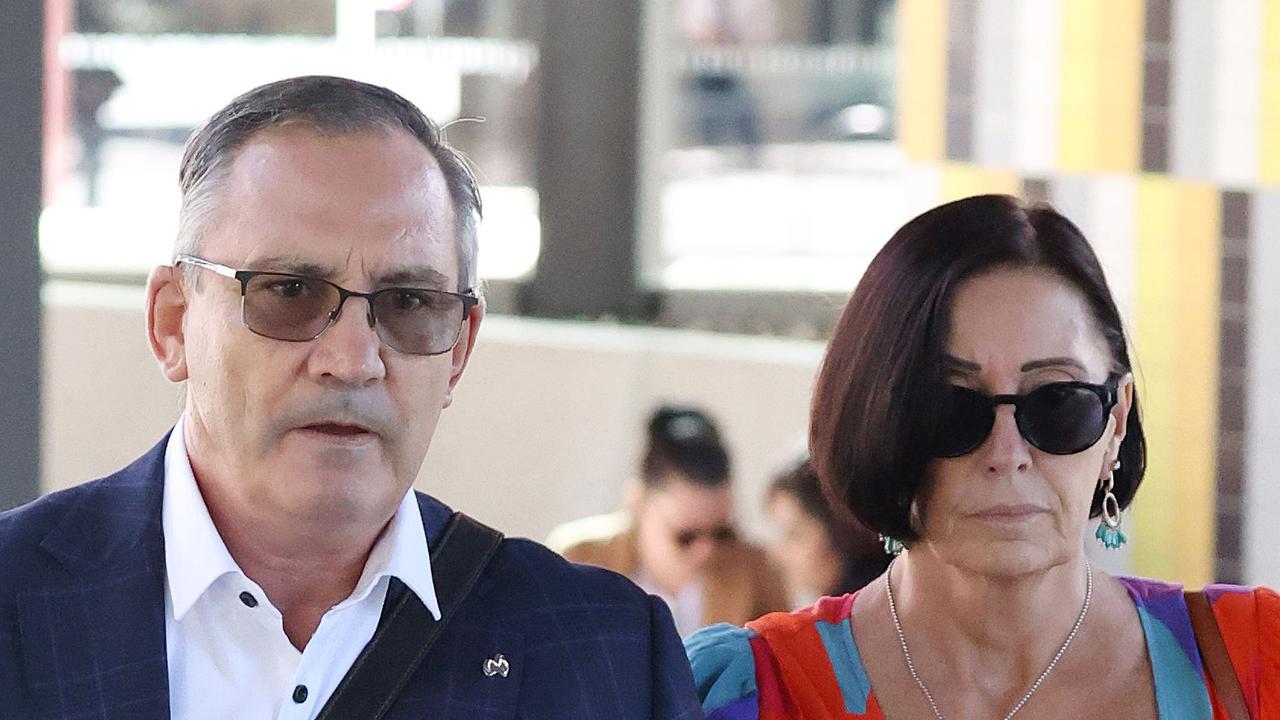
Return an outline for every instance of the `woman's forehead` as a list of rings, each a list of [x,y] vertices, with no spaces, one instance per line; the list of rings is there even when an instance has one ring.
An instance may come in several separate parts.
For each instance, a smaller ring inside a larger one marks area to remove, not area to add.
[[[1057,275],[1037,268],[997,271],[968,280],[958,288],[953,301],[945,352],[961,362],[961,367],[951,369],[1025,373],[1046,366],[1077,364],[1090,371],[1102,371],[1108,363],[1108,349],[1087,302],[1079,290]]]

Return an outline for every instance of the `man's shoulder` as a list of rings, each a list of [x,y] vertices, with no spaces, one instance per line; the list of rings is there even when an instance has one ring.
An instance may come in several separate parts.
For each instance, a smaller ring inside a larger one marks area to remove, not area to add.
[[[46,495],[22,506],[0,513],[0,577],[22,580],[0,584],[16,592],[30,577],[55,569],[54,557],[40,548],[48,537],[66,522],[68,517],[97,494],[108,479],[104,478]],[[0,595],[7,594],[0,589]]]
[[[604,603],[623,602],[633,603],[646,599],[647,595],[622,574],[601,567],[572,562],[544,545],[526,538],[510,538],[505,540],[499,551],[498,572],[509,575],[513,581],[528,585],[538,590],[550,601],[558,597],[571,599],[575,603],[596,601]]]
[[[603,568],[571,562],[547,546],[527,538],[506,536],[501,543],[476,590],[476,595],[484,599],[510,599],[526,610],[536,606],[551,607],[568,604],[579,606],[621,604],[647,610],[647,595],[626,577]],[[431,542],[437,538],[453,512],[451,508],[429,495],[418,493],[419,506]]]
[[[64,541],[71,538],[89,554],[104,554],[120,548],[127,541],[134,540],[148,524],[159,522],[160,485],[152,481],[156,453],[154,449],[132,464],[111,475],[47,494],[29,503],[0,513],[0,578],[25,578],[36,572],[53,568],[57,554],[73,549]],[[0,587],[20,585],[22,583],[0,583]]]

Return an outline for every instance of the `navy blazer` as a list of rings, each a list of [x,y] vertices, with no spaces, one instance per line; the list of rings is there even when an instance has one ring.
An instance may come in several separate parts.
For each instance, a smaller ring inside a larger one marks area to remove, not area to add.
[[[165,441],[115,475],[44,497],[23,507],[0,514],[0,718],[28,720],[158,720],[169,718],[165,625],[165,563],[161,516]],[[551,720],[690,719],[703,717],[683,650],[667,607],[615,573],[570,563],[530,540],[508,539],[387,716],[388,720],[435,718]],[[440,501],[417,494],[429,545],[437,539],[451,513]],[[483,661],[500,653],[510,662],[508,676],[485,677]]]

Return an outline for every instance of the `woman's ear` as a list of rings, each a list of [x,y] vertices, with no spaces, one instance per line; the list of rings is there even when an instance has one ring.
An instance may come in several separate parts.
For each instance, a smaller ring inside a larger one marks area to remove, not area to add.
[[[626,486],[624,492],[624,503],[626,508],[633,518],[639,515],[643,507],[644,502],[645,490],[642,484],[638,481],[632,480]]]
[[[1127,422],[1133,402],[1135,382],[1132,372],[1126,372],[1117,383],[1117,402],[1111,410],[1112,415],[1115,420],[1114,429],[1108,443],[1108,451],[1104,458],[1104,464],[1100,471],[1099,478],[1105,478],[1111,473],[1115,462],[1118,458],[1121,445],[1127,433]]]
[[[187,308],[186,298],[181,282],[181,270],[173,266],[159,266],[152,270],[148,277],[146,289],[146,321],[149,345],[165,377],[172,382],[184,382],[187,378],[185,351],[184,319]]]

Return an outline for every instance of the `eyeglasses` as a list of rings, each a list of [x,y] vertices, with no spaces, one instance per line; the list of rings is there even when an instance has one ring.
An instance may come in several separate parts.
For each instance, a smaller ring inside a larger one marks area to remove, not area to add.
[[[733,526],[724,525],[710,529],[688,529],[677,532],[674,536],[675,543],[682,549],[687,549],[691,547],[701,538],[705,537],[714,543],[719,544],[729,542],[737,536]]]
[[[1066,455],[1081,452],[1096,443],[1106,429],[1110,411],[1117,404],[1119,375],[1112,374],[1103,385],[1080,382],[1059,382],[1043,385],[1023,395],[988,395],[965,387],[949,386],[945,392],[937,421],[932,454],[937,457],[948,458],[963,456],[982,446],[993,430],[997,405],[1014,404],[1015,423],[1022,437],[1033,446],[1049,454]]]
[[[240,281],[242,300],[242,321],[249,330],[264,337],[291,342],[303,342],[316,339],[337,321],[344,304],[351,297],[365,298],[369,305],[367,319],[382,342],[400,352],[415,355],[437,355],[451,350],[457,344],[463,322],[479,301],[472,292],[458,293],[425,288],[390,287],[367,293],[351,291],[324,279],[287,273],[238,270],[190,255],[175,257],[175,265],[183,263]]]

